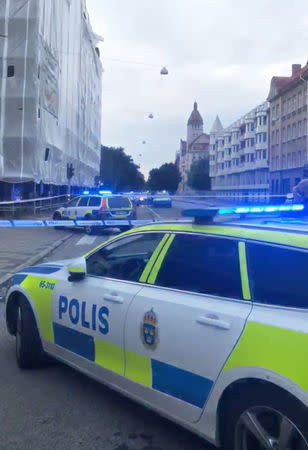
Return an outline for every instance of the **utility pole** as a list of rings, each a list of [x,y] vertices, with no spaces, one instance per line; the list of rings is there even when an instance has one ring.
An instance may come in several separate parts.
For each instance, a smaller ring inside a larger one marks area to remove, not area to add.
[[[68,195],[70,195],[71,191],[71,180],[75,174],[75,168],[74,168],[72,163],[67,163],[67,170],[68,188]]]

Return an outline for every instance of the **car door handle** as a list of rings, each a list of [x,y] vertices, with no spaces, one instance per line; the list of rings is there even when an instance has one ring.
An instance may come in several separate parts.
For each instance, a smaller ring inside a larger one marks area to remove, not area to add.
[[[120,296],[116,294],[105,294],[103,297],[104,300],[113,303],[122,304],[123,302],[123,298]]]
[[[202,325],[206,325],[222,329],[226,330],[230,329],[231,325],[230,323],[219,319],[218,316],[214,315],[207,315],[205,316],[201,316],[196,320],[197,322],[198,323]]]

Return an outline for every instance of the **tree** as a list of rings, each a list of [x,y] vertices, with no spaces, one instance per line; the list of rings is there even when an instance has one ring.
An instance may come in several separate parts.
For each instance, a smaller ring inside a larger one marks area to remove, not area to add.
[[[211,182],[209,174],[209,159],[200,159],[193,162],[189,171],[188,176],[187,183],[192,189],[197,190],[203,190],[203,191],[211,189]]]
[[[101,158],[100,177],[105,187],[110,189],[115,192],[133,190],[139,190],[143,189],[145,182],[143,174],[139,170],[139,166],[134,163],[131,156],[127,155],[122,147],[117,148],[102,146],[101,149]]]
[[[166,190],[170,192],[174,192],[176,191],[181,180],[181,176],[178,167],[173,163],[165,163],[159,168],[152,169],[149,174],[149,178],[147,184],[148,188],[152,191],[157,191]]]

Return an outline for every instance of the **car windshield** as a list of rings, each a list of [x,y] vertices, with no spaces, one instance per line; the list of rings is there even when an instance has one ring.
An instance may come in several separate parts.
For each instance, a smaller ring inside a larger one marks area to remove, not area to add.
[[[122,197],[118,196],[120,197],[109,197],[108,200],[108,204],[109,208],[130,208],[130,202],[128,198],[126,197]]]

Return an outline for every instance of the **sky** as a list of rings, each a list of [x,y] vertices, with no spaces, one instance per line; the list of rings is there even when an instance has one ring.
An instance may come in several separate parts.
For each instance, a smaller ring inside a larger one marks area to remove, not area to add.
[[[235,0],[87,0],[87,6],[94,31],[105,39],[100,45],[103,67],[102,144],[110,146],[122,146],[141,167],[142,172],[147,175],[148,171],[166,162],[174,161],[180,140],[186,138],[187,121],[196,100],[205,124],[205,132],[209,132],[217,113],[225,127],[265,100],[268,94],[272,75],[290,76],[292,63],[306,64],[308,57],[308,0],[259,0],[255,1]],[[163,66],[167,67],[170,75],[164,76],[159,73]],[[152,112],[154,119],[147,118]]]

